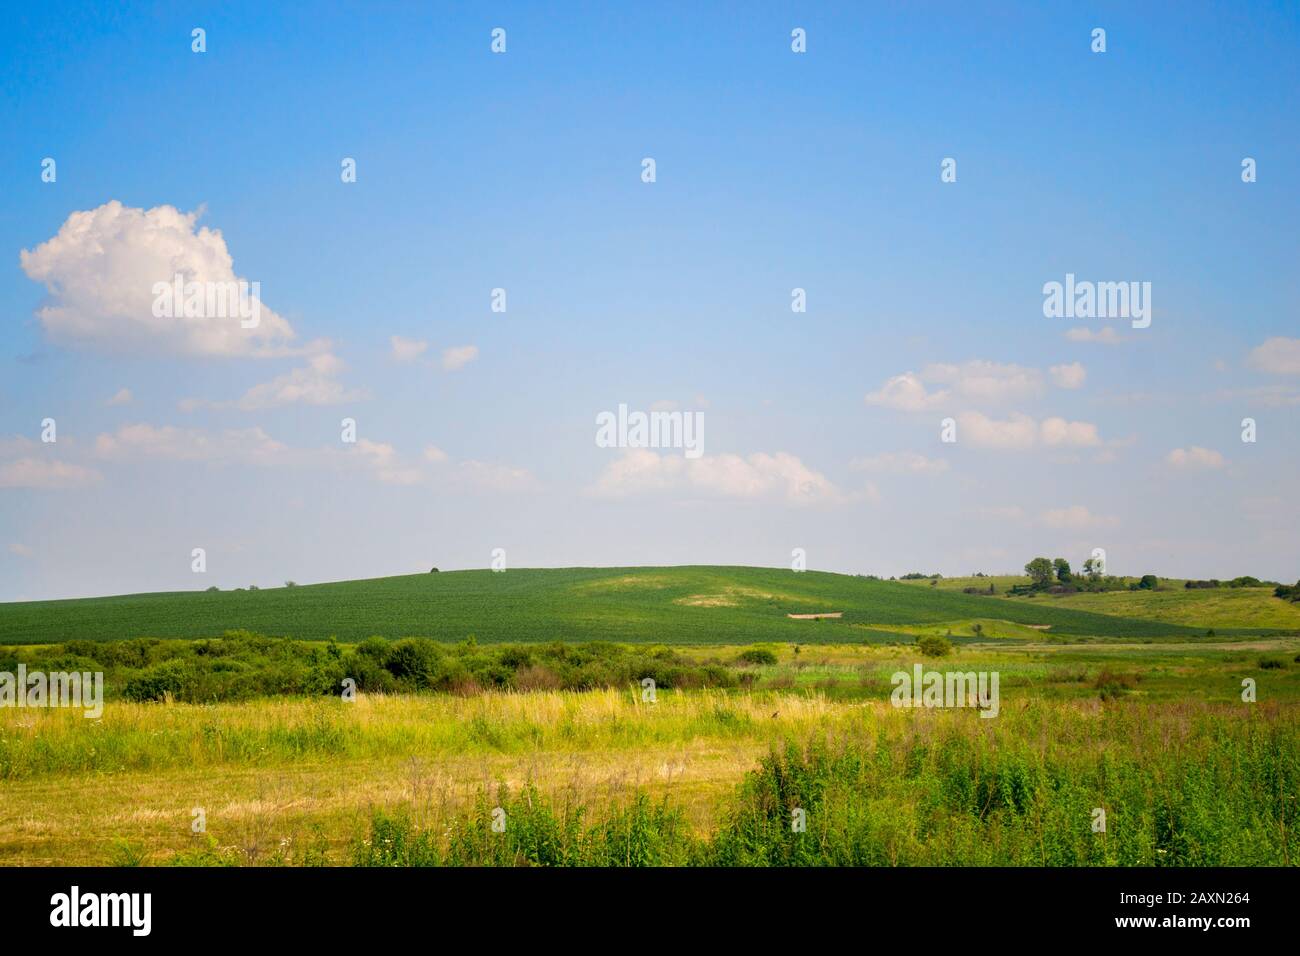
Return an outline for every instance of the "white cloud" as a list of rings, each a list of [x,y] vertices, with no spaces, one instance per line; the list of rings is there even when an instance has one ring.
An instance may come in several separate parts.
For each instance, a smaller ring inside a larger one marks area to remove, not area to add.
[[[424,477],[418,468],[402,462],[396,450],[391,444],[375,442],[362,438],[357,441],[355,454],[361,457],[365,468],[369,470],[377,480],[387,484],[412,485],[419,483]]]
[[[850,462],[850,468],[870,473],[891,474],[925,474],[936,475],[947,471],[950,466],[948,461],[944,459],[929,458],[916,452],[887,452],[872,456],[856,458]]]
[[[421,473],[421,480],[443,487],[463,491],[519,492],[536,490],[540,486],[535,476],[526,468],[492,463],[471,459],[453,463],[448,454],[437,446],[429,445],[424,448],[421,457],[425,463],[435,467]]]
[[[975,447],[1007,449],[1030,448],[1036,443],[1038,428],[1034,418],[1017,412],[1005,420],[996,420],[977,412],[968,412],[958,416],[957,440],[959,444],[967,443]]]
[[[7,547],[10,553],[20,557],[31,557],[34,553],[32,548],[20,542],[13,542]]]
[[[390,338],[393,360],[400,362],[411,362],[419,358],[428,349],[428,341],[411,339],[395,335]]]
[[[140,423],[124,426],[111,434],[98,435],[94,450],[101,459],[121,462],[147,459],[216,464],[241,464],[271,467],[325,468],[358,472],[388,485],[426,485],[463,490],[518,491],[537,487],[537,481],[527,469],[470,460],[449,464],[449,456],[434,446],[427,446],[418,459],[405,459],[392,444],[363,438],[342,447],[295,448],[278,441],[258,427],[217,432]]]
[[[109,406],[123,406],[131,403],[133,396],[131,390],[123,387],[104,403]]]
[[[291,451],[286,445],[272,438],[259,427],[244,429],[233,429],[212,433],[201,430],[138,423],[122,426],[113,434],[101,434],[96,438],[95,451],[100,458],[118,460],[134,458],[149,458],[180,461],[235,462],[270,464],[289,459]]]
[[[1117,526],[1119,522],[1116,517],[1095,515],[1082,505],[1076,505],[1065,508],[1046,510],[1039,516],[1042,524],[1052,529],[1079,531],[1097,528],[1108,528]]]
[[[1071,422],[1059,417],[1050,417],[1041,422],[1039,428],[1040,437],[1044,444],[1051,446],[1089,447],[1102,444],[1095,424],[1084,422]]]
[[[1166,462],[1174,467],[1196,469],[1196,468],[1215,469],[1223,467],[1226,463],[1223,455],[1216,451],[1197,446],[1191,446],[1185,449],[1178,448],[1171,451],[1166,457]]]
[[[979,448],[1004,449],[1028,449],[1040,443],[1049,446],[1087,447],[1102,444],[1096,425],[1085,422],[1071,422],[1059,417],[1051,417],[1038,422],[1030,416],[1020,413],[1014,413],[1004,420],[995,419],[978,412],[967,412],[959,415],[957,436],[958,444],[966,443]]]
[[[1000,403],[1034,397],[1043,391],[1043,380],[1040,370],[1012,364],[1003,364],[982,360],[973,360],[958,364],[931,364],[922,369],[920,376],[922,381],[949,386],[956,397],[975,403]]]
[[[14,435],[10,437],[0,437],[0,456],[8,456],[25,455],[33,452],[42,445],[23,435]]]
[[[367,398],[365,390],[347,388],[335,378],[346,366],[341,360],[328,352],[310,358],[307,366],[294,369],[268,382],[250,388],[237,404],[240,409],[249,411],[291,404],[303,404],[315,406],[335,405]]]
[[[1080,362],[1051,366],[1048,371],[1055,386],[1066,389],[1078,389],[1084,384],[1086,377],[1086,369]]]
[[[780,500],[792,504],[838,503],[848,499],[825,476],[808,468],[795,456],[782,452],[773,454],[757,453],[745,457],[727,454],[690,459],[674,454],[659,454],[649,449],[629,449],[604,469],[590,491],[600,497],[626,497],[632,495],[680,490],[697,492],[707,496],[747,500]],[[872,498],[875,489],[870,487],[865,494]]]
[[[337,405],[367,399],[370,395],[363,389],[349,389],[335,378],[346,368],[345,363],[332,354],[327,352],[310,357],[306,366],[290,370],[268,382],[259,384],[247,390],[241,398],[234,402],[212,401],[190,398],[179,402],[180,410],[188,412],[200,408],[237,408],[244,411],[253,411],[294,404],[317,406]]]
[[[150,209],[128,207],[115,200],[94,209],[72,213],[52,238],[20,254],[20,266],[30,279],[45,284],[50,298],[36,313],[48,337],[54,342],[125,351],[155,351],[204,356],[266,356],[286,353],[295,332],[284,318],[262,304],[258,326],[242,329],[240,317],[190,319],[154,316],[155,283],[171,283],[177,273],[187,282],[239,283],[222,232],[206,227],[196,228],[200,212],[183,213],[167,204]]]
[[[81,488],[100,482],[102,476],[94,469],[53,459],[26,457],[0,464],[0,488],[23,488],[49,490]]]
[[[1086,327],[1078,327],[1067,330],[1064,334],[1069,341],[1083,343],[1091,343],[1107,345],[1117,345],[1126,340],[1117,333],[1112,326],[1104,326],[1097,330]]]
[[[948,401],[948,391],[928,392],[920,378],[911,371],[891,378],[879,389],[866,395],[865,400],[867,404],[903,411],[922,411],[940,407]]]
[[[974,404],[997,404],[1036,396],[1043,391],[1043,377],[1039,370],[1012,364],[1003,364],[982,360],[972,360],[960,364],[934,363],[925,366],[920,373],[909,371],[892,377],[877,390],[867,394],[865,400],[867,404],[905,411],[924,411],[940,408],[955,398]]]
[[[442,364],[444,369],[452,371],[460,369],[478,357],[478,348],[473,345],[462,346],[449,348],[442,352]]]
[[[1300,339],[1280,337],[1271,337],[1251,351],[1247,362],[1254,367],[1269,374],[1286,375],[1300,375]]]

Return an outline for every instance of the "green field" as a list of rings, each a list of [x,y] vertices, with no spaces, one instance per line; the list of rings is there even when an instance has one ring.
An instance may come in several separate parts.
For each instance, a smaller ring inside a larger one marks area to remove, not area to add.
[[[890,582],[845,575],[755,568],[685,567],[448,572],[255,591],[173,593],[0,605],[0,672],[103,672],[103,715],[88,720],[78,708],[0,707],[0,864],[377,865],[1294,865],[1300,856],[1300,636],[1295,607],[1260,588],[1004,597],[1014,578],[998,578],[994,597],[961,593],[990,579]],[[1000,675],[1000,702],[992,718],[966,706],[894,707],[894,676],[915,668]],[[807,833],[791,834],[790,808],[807,811]],[[496,806],[511,820],[503,836],[490,828]],[[787,614],[842,613],[842,618],[792,621]],[[194,808],[203,808],[207,830],[192,830]],[[1091,827],[1098,808],[1108,819],[1104,833]],[[658,688],[657,700],[642,696],[646,677]]]
[[[1081,592],[1057,595],[1044,593],[1033,596],[1006,596],[1012,586],[1029,584],[1029,578],[1023,576],[943,577],[933,585],[927,580],[900,582],[910,587],[952,592],[970,587],[987,588],[991,582],[996,590],[995,598],[1009,602],[1029,603],[1054,608],[1065,608],[1120,617],[1186,625],[1197,628],[1235,631],[1244,628],[1281,633],[1300,633],[1300,604],[1275,597],[1273,586],[1200,589],[1185,589],[1183,579],[1162,579],[1157,590],[1117,590],[1102,592]]]
[[[1300,633],[1300,610],[1257,589],[1230,595],[1202,592],[1096,595],[1026,599],[968,595],[956,592],[952,583],[890,582],[849,575],[744,567],[701,567],[474,570],[413,575],[261,590],[170,592],[72,600],[0,604],[0,643],[48,643],[74,639],[199,638],[240,630],[311,640],[359,641],[371,635],[461,641],[472,635],[481,643],[564,640],[683,644],[776,642],[823,643],[910,641],[919,633],[950,633],[957,639],[972,637],[975,621],[989,638],[1192,639],[1214,627],[1217,637]],[[787,613],[843,612],[840,619],[791,620]]]

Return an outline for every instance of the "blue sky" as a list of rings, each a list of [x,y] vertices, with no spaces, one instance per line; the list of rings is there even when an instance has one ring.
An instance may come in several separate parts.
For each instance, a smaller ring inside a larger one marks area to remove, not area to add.
[[[221,3],[94,10],[56,4],[13,10],[0,46],[0,262],[0,599],[324,580],[486,564],[503,547],[511,566],[706,563],[785,565],[799,546],[813,568],[886,574],[1015,570],[1037,553],[1081,561],[1100,546],[1118,574],[1300,576],[1295,477],[1300,458],[1297,227],[1300,211],[1300,9],[1294,4],[998,4],[991,13],[960,4],[370,4],[350,6]],[[164,328],[141,332],[140,296],[157,269],[160,206],[201,215],[181,231],[219,230],[235,276],[261,283],[262,302],[293,329],[292,347],[262,358],[240,345],[205,350]],[[705,463],[685,464],[680,451],[597,448],[594,417],[621,404],[704,415]],[[1152,283],[1152,326],[1045,318],[1042,285],[1065,277]],[[47,246],[40,278],[19,259],[58,237],[71,217],[117,203],[88,242]],[[364,446],[340,443],[341,418],[354,417]],[[206,549],[207,574],[191,573],[192,548]],[[507,290],[507,312],[490,311],[491,289]],[[943,158],[957,160],[957,182],[939,181]],[[356,159],[357,182],[340,181],[342,158]],[[793,28],[807,30],[807,53],[791,52]],[[940,441],[942,418],[957,421],[957,442]],[[207,52],[191,52],[192,28],[206,29]],[[794,287],[806,289],[807,313],[790,311]],[[1256,159],[1258,181],[1242,182],[1242,158]],[[41,442],[43,419],[56,419],[58,442]],[[494,27],[506,29],[506,53],[490,51]],[[1244,417],[1257,421],[1257,442],[1240,440]],[[655,158],[656,182],[641,181],[642,158]],[[1106,29],[1106,52],[1090,50],[1095,27]],[[57,180],[42,182],[43,158],[56,159]]]

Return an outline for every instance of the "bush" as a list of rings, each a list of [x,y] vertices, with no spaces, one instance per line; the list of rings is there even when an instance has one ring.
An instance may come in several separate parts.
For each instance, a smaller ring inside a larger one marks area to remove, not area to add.
[[[745,680],[741,665],[771,666],[778,660],[770,647],[744,648],[733,661],[695,661],[670,648],[619,645],[606,642],[479,646],[470,640],[454,646],[418,637],[391,641],[375,636],[355,645],[306,642],[232,630],[220,638],[187,641],[148,639],[98,642],[78,640],[25,652],[0,647],[0,671],[14,672],[20,660],[33,670],[104,671],[108,699],[205,703],[279,695],[339,695],[347,678],[354,680],[359,691],[379,693],[439,692],[469,694],[492,688],[525,690],[626,688],[649,676],[662,688],[733,688]]]
[[[952,652],[952,643],[945,638],[940,636],[927,635],[918,639],[917,645],[922,654],[928,657],[937,657],[946,656]]]
[[[1114,672],[1105,667],[1098,675],[1094,683],[1094,688],[1098,690],[1100,699],[1104,701],[1116,699],[1126,694],[1134,688],[1140,679],[1138,675],[1128,673]]]

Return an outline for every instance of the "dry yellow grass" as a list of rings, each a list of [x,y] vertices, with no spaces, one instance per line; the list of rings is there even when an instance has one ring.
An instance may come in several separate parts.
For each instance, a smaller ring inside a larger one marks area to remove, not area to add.
[[[203,807],[209,835],[253,864],[294,848],[319,828],[335,852],[364,830],[373,807],[405,807],[418,818],[440,819],[468,806],[478,793],[504,782],[514,790],[528,782],[550,797],[592,804],[623,801],[638,789],[671,799],[701,832],[713,825],[718,804],[773,741],[844,729],[861,720],[864,705],[833,704],[818,696],[659,692],[657,703],[645,703],[634,693],[610,690],[584,693],[554,692],[488,694],[470,698],[442,696],[362,697],[355,702],[285,699],[209,706],[114,703],[97,722],[70,711],[0,711],[0,742],[8,753],[10,778],[0,781],[0,863],[36,865],[100,864],[112,861],[118,839],[135,844],[155,863],[204,840],[191,832],[192,810]]]

